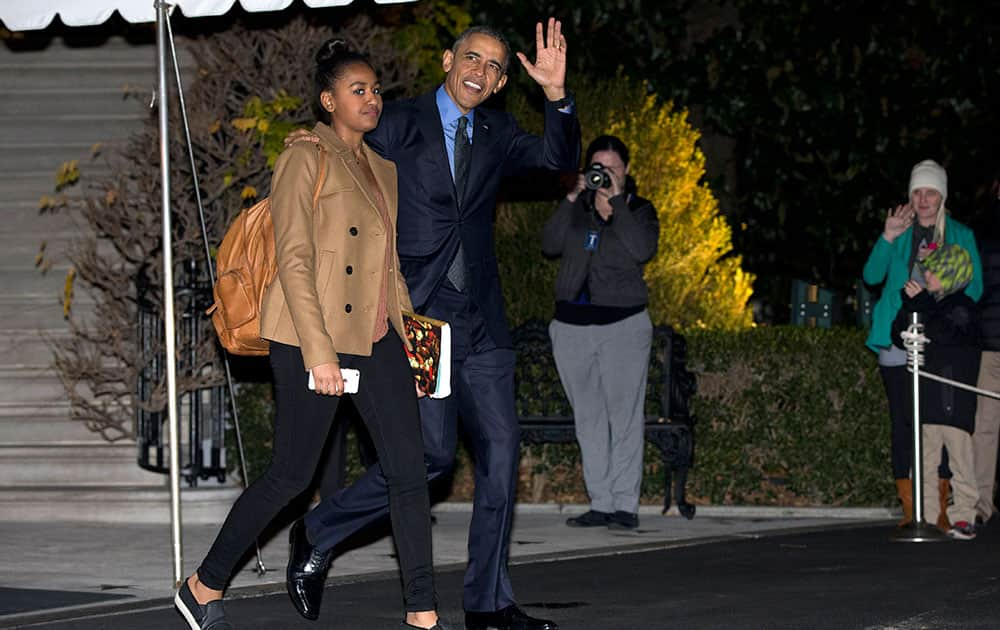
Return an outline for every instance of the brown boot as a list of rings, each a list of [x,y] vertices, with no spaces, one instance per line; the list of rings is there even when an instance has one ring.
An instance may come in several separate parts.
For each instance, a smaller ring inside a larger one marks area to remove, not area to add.
[[[936,524],[939,529],[946,532],[951,528],[947,513],[947,509],[949,502],[951,487],[949,479],[939,479],[939,502],[940,512]]]
[[[913,522],[913,508],[912,481],[909,479],[895,479],[898,497],[900,502],[903,514],[903,518],[898,522],[897,526],[902,527]]]

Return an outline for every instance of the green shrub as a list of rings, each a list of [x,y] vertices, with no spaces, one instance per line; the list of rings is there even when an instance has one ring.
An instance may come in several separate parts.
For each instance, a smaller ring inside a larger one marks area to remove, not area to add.
[[[699,420],[697,427],[696,465],[690,480],[691,493],[711,503],[806,505],[886,505],[891,502],[892,488],[889,460],[889,428],[887,406],[874,357],[863,347],[864,330],[842,328],[830,330],[796,327],[762,327],[740,333],[692,332],[689,337],[689,366],[698,376],[698,392],[692,408]]]

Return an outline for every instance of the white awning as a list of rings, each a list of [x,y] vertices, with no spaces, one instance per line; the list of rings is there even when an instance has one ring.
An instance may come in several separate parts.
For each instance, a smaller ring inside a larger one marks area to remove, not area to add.
[[[103,24],[116,10],[126,21],[134,23],[153,22],[157,19],[154,0],[0,0],[0,20],[10,31],[38,30],[47,27],[57,15],[67,27],[88,26]],[[187,17],[216,16],[226,13],[236,4],[236,0],[173,0],[167,3],[173,5]],[[284,10],[296,0],[239,0],[239,4],[247,11],[255,12]],[[310,7],[317,8],[349,5],[353,0],[301,0]],[[374,0],[379,4],[410,2],[414,0]]]

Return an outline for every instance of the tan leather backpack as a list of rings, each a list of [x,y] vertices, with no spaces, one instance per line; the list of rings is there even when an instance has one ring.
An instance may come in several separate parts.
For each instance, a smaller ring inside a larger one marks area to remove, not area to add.
[[[268,355],[270,342],[260,337],[260,315],[264,294],[276,275],[275,239],[269,198],[265,198],[252,206],[241,211],[228,228],[218,250],[216,258],[217,279],[213,287],[214,303],[205,313],[210,314],[221,345],[231,354],[251,356]],[[315,210],[325,178],[327,165],[324,147],[317,145],[320,153],[320,164],[312,201]]]

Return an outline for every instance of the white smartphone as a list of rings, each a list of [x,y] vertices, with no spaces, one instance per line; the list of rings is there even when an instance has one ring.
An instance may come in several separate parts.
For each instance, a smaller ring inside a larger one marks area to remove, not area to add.
[[[358,391],[360,376],[359,370],[351,368],[341,368],[341,373],[344,383],[344,393],[349,394],[356,394]],[[312,370],[308,370],[308,389],[315,391],[315,382]]]

